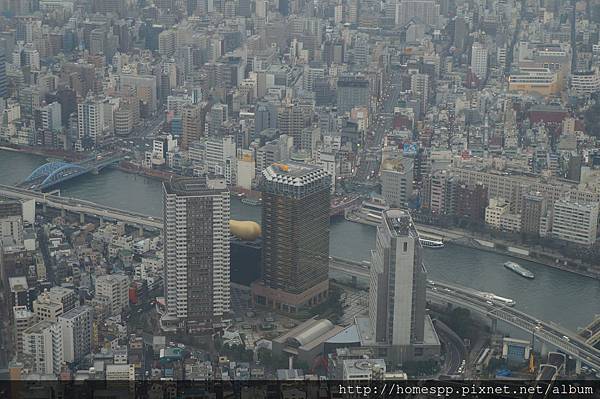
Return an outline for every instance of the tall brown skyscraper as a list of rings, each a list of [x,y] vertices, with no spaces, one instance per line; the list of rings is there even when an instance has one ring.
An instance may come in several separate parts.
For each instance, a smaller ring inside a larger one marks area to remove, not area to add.
[[[327,296],[329,288],[328,276],[329,248],[329,215],[331,178],[325,171],[317,167],[293,163],[286,164],[274,164],[263,171],[262,179],[262,197],[263,209],[262,220],[263,242],[263,259],[262,278],[252,285],[253,301],[256,305],[268,307],[294,314],[300,308],[311,307],[322,302]]]
[[[197,105],[193,105],[189,104],[181,108],[182,130],[182,136],[180,145],[182,149],[187,150],[192,142],[201,138],[203,130],[202,125],[201,108]]]

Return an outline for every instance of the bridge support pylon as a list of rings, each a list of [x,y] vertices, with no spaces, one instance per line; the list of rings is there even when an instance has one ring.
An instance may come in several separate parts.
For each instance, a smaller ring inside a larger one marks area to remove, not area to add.
[[[547,356],[549,351],[547,346],[545,342],[546,341],[542,341],[541,350],[540,348],[540,353],[542,357],[546,357]]]
[[[143,226],[139,225],[141,226],[138,226],[138,233],[140,237],[143,237],[144,233],[144,229]]]
[[[351,283],[353,287],[356,287],[357,283],[357,277],[354,275],[352,275],[351,278]]]
[[[44,203],[42,205],[42,210],[45,215],[47,212],[47,205],[48,204]]]
[[[66,217],[66,211],[65,209],[61,209],[61,217],[64,218]]]
[[[491,324],[491,333],[494,334],[496,333],[497,329],[497,324],[498,320],[496,319],[492,319]]]
[[[81,225],[85,224],[85,215],[83,212],[79,214],[80,218],[80,223]]]
[[[99,216],[99,221],[100,225],[103,225],[104,224],[104,220],[103,216]]]
[[[581,372],[581,368],[582,364],[581,365],[581,360],[580,358],[576,358],[575,365],[575,371],[578,376]]]

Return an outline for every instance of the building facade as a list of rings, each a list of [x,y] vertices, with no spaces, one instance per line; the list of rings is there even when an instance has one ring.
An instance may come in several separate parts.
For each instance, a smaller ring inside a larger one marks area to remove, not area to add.
[[[341,76],[337,82],[337,100],[338,112],[342,113],[345,112],[350,112],[353,108],[360,107],[364,107],[369,108],[370,100],[369,85],[369,81],[363,77],[351,76]]]
[[[183,328],[189,330],[211,326],[213,322],[218,322],[224,314],[229,312],[230,298],[229,279],[230,255],[229,230],[230,210],[230,197],[224,180],[210,180],[205,177],[191,179],[187,178],[174,179],[163,184],[164,204],[164,278],[167,313],[161,321],[164,329]]]
[[[596,241],[598,228],[598,221],[599,205],[597,202],[593,203],[580,203],[565,199],[554,202],[552,229],[552,234],[555,238],[584,245],[591,245]]]
[[[383,164],[383,168],[381,174],[381,179],[382,195],[390,207],[402,208],[406,208],[413,191],[413,167],[411,158],[404,161],[399,160],[387,161]]]
[[[328,273],[329,263],[329,214],[331,177],[320,168],[303,164],[288,163],[286,164],[273,164],[264,170],[262,176],[262,190],[263,272],[260,280],[252,284],[253,302],[257,305],[276,309],[284,312],[295,313],[301,308],[316,306],[327,298],[329,287]]]
[[[78,362],[91,352],[92,348],[92,327],[93,315],[92,308],[88,306],[81,306],[71,310],[58,317],[58,322],[61,328],[63,353],[63,360],[66,362]]]
[[[129,298],[128,294],[129,286],[129,277],[123,274],[112,274],[97,277],[96,282],[96,296],[107,298],[109,304],[111,317],[112,316],[120,315],[123,310],[128,308],[129,304]]]
[[[373,336],[373,345],[380,347],[386,358],[392,360],[394,364],[408,360],[428,358],[439,354],[439,341],[426,311],[426,295],[427,272],[423,263],[422,249],[416,229],[408,212],[397,209],[391,209],[383,212],[383,219],[377,230],[376,246],[372,254],[370,274],[369,303],[369,318]]]

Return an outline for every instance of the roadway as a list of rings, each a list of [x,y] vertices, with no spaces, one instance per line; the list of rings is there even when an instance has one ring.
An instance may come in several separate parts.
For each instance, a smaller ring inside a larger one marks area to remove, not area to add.
[[[371,147],[381,148],[383,143],[383,139],[388,131],[392,128],[393,116],[393,112],[399,98],[401,88],[398,80],[398,71],[392,70],[389,84],[384,90],[384,100],[376,117],[373,128],[373,137],[367,137],[366,146],[363,150],[362,159],[357,168],[355,178],[359,181],[365,181],[377,172],[379,162],[376,157],[370,156],[366,156]]]
[[[429,281],[427,289],[427,300],[443,303],[448,303],[462,307],[486,316],[494,322],[499,320],[522,330],[542,341],[556,347],[565,353],[597,370],[600,370],[600,351],[587,343],[578,334],[552,322],[545,322],[507,305],[503,302],[482,297],[480,292],[472,289],[438,281]],[[362,278],[369,278],[369,265],[365,263],[359,263],[342,259],[330,258],[330,270]]]
[[[467,360],[467,350],[460,337],[440,320],[435,320],[435,327],[440,341],[444,343],[445,352],[444,353],[444,363],[441,368],[440,374],[450,375],[454,375],[458,374],[463,360]]]

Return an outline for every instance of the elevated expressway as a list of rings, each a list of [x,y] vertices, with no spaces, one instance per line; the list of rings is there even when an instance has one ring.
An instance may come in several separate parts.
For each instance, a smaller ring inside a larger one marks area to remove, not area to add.
[[[93,202],[50,194],[27,189],[19,188],[12,186],[0,185],[0,196],[18,199],[29,200],[34,199],[37,205],[40,205],[45,208],[47,207],[81,215],[88,215],[102,219],[120,221],[136,227],[154,229],[162,229],[163,224],[161,219],[133,212],[126,211],[101,205]]]
[[[584,364],[596,369],[600,369],[600,351],[589,344],[578,334],[553,323],[547,323],[523,312],[508,306],[504,303],[487,299],[481,296],[479,292],[475,290],[447,283],[435,281],[429,281],[427,289],[427,299],[433,302],[450,304],[468,309],[473,312],[486,316],[491,320],[493,329],[499,320],[524,331],[545,343],[557,348],[577,361],[577,368]],[[369,265],[365,263],[359,263],[342,259],[330,258],[330,270],[350,275],[356,277],[369,278]]]

